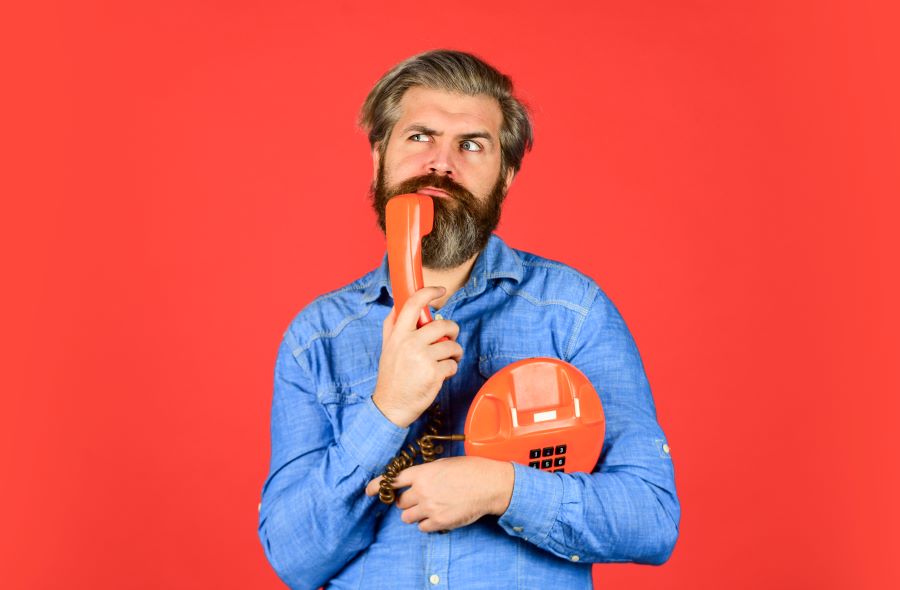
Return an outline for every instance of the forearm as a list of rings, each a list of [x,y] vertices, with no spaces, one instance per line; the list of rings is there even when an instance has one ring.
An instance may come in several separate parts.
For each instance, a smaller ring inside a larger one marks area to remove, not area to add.
[[[401,446],[407,431],[389,424],[368,399],[354,421],[336,441],[330,441],[324,449],[310,452],[287,463],[269,478],[264,491],[260,517],[259,535],[268,559],[282,580],[293,588],[315,588],[328,580],[358,553],[373,542],[377,522],[385,507],[375,498],[369,498],[363,493],[366,483],[379,472]]]
[[[513,495],[509,507],[498,523],[511,535],[519,537],[565,559],[586,562],[629,562],[660,564],[666,561],[672,553],[678,534],[678,505],[672,492],[643,480],[635,474],[622,471],[596,473],[550,474],[517,465]]]

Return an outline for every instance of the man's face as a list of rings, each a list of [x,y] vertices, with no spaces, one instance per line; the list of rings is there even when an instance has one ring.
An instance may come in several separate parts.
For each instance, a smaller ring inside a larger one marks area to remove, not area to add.
[[[486,96],[467,96],[414,86],[405,93],[400,103],[401,114],[390,135],[382,157],[377,148],[373,152],[375,178],[371,194],[381,229],[385,229],[385,210],[387,201],[393,196],[417,192],[433,197],[435,211],[433,231],[423,238],[423,266],[434,269],[446,269],[458,266],[482,250],[499,221],[502,202],[512,178],[512,171],[501,176],[501,154],[499,137],[502,115],[497,100]]]

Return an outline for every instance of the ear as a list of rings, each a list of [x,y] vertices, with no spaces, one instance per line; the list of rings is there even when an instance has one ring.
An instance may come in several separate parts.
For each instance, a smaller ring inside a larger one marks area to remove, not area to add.
[[[504,185],[504,195],[508,192],[513,180],[515,176],[515,171],[511,166],[506,172],[505,176]]]
[[[373,165],[373,178],[377,178],[379,168],[380,158],[380,142],[376,142],[373,146],[371,151],[372,155]]]

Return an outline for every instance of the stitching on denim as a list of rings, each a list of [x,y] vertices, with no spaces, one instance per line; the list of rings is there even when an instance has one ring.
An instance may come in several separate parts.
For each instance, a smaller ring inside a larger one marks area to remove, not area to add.
[[[515,358],[520,359],[529,358],[529,353],[495,353],[497,354],[481,355],[479,357],[479,363],[482,362],[499,358]]]
[[[378,375],[377,370],[376,372],[368,376],[359,379],[355,381],[348,382],[340,381],[333,381],[332,384],[337,385],[341,387],[354,387],[361,384],[371,380],[376,379]]]
[[[367,289],[370,283],[363,285],[359,285],[352,283],[328,293],[323,294],[315,298],[310,304],[311,306],[319,301],[323,301],[348,291],[363,291]]]
[[[588,303],[587,312],[578,319],[574,327],[565,351],[564,357],[567,362],[572,358],[573,350],[589,312],[597,298],[599,291],[599,287],[594,286],[592,290],[592,295]]]
[[[373,301],[377,298],[380,293],[380,288],[386,286],[387,282],[382,281],[378,281],[372,280],[365,284],[358,287],[359,290],[363,291],[366,298],[364,301],[366,303]],[[378,291],[370,298],[367,292],[371,286],[375,286],[379,287],[379,291]]]
[[[583,280],[587,278],[585,274],[567,265],[550,261],[535,260],[531,261],[524,261],[521,263],[525,266],[540,267],[564,271],[575,275]]]
[[[563,300],[550,300],[542,301],[520,289],[515,290],[508,288],[505,284],[500,284],[500,287],[508,294],[512,296],[519,296],[533,304],[538,306],[557,305],[561,306],[581,314],[585,316],[589,310],[580,305]]]
[[[558,504],[554,516],[550,521],[550,525],[547,530],[545,535],[539,541],[535,540],[534,543],[539,546],[545,545],[551,545],[554,541],[551,536],[551,533],[555,523],[559,521],[564,498],[565,496],[565,483],[562,477],[557,476],[560,483],[561,490]]]
[[[292,354],[296,357],[309,349],[316,340],[327,337],[332,338],[337,336],[348,324],[365,316],[369,313],[370,308],[367,308],[357,315],[346,317],[332,332],[324,331],[313,334],[308,340],[306,344],[297,348],[292,351]]]

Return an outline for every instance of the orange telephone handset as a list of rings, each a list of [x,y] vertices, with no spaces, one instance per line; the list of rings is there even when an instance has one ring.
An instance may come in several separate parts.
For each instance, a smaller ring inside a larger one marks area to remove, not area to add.
[[[440,424],[439,406],[435,405],[431,412],[431,422],[426,428],[426,434],[418,439],[420,450],[411,445],[389,463],[384,472],[380,490],[381,501],[391,503],[395,498],[392,482],[401,470],[413,464],[416,456],[421,453],[424,461],[433,461],[443,448],[434,441],[464,440],[466,455],[516,462],[541,470],[553,472],[592,471],[601,453],[605,432],[605,418],[599,396],[587,377],[571,364],[555,358],[536,357],[522,360],[508,365],[489,378],[475,396],[468,412],[463,435],[439,435],[437,429]],[[423,287],[421,255],[421,237],[432,231],[434,210],[431,197],[417,194],[395,196],[387,202],[386,219],[388,258],[395,310],[399,310],[412,294]],[[417,325],[421,327],[433,320],[426,306],[421,310]]]
[[[426,195],[410,194],[392,197],[386,204],[386,229],[388,260],[395,313],[399,312],[412,294],[424,287],[422,268],[422,253],[421,238],[432,231],[434,210],[432,198]],[[421,327],[433,320],[428,307],[423,307],[416,326]]]

